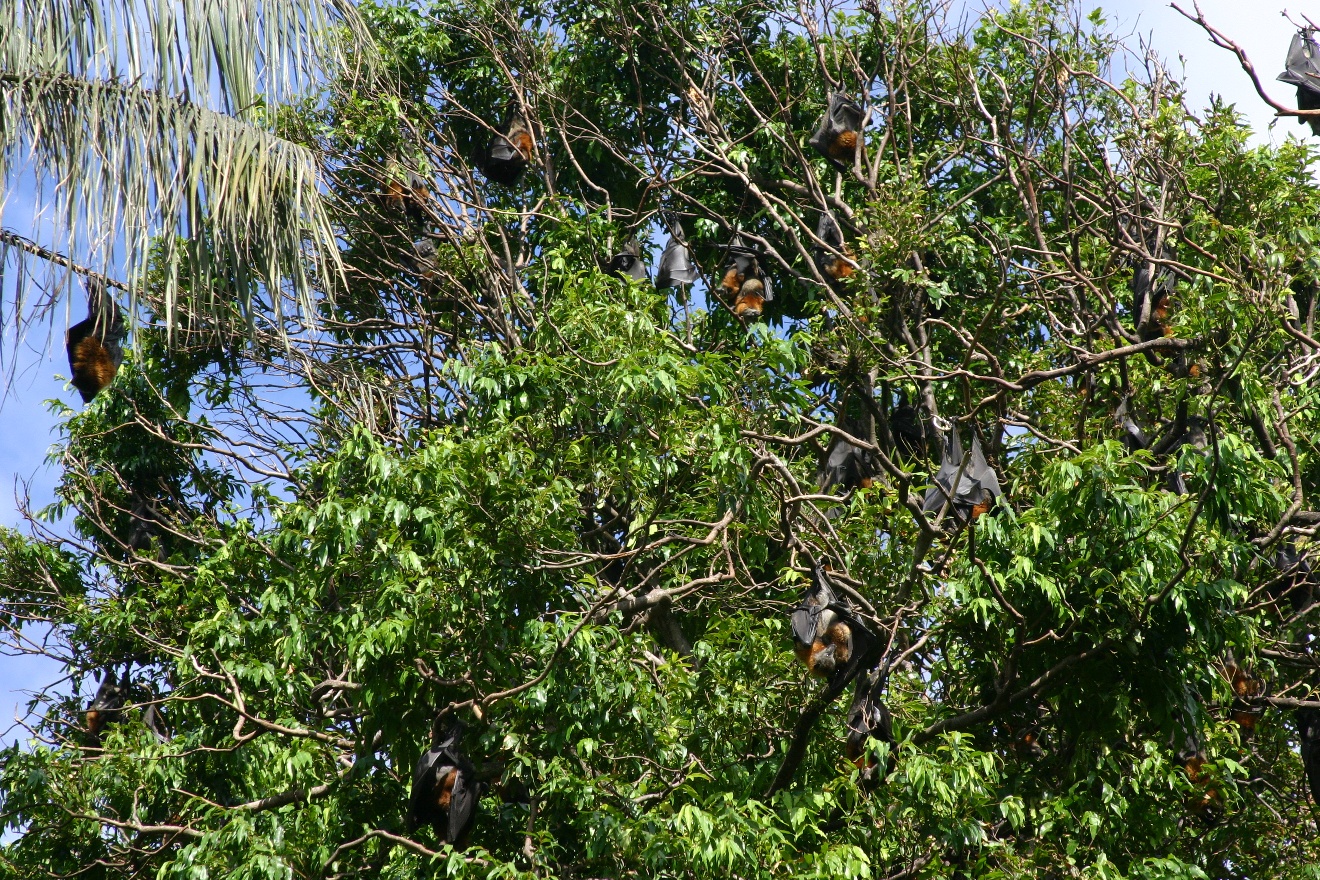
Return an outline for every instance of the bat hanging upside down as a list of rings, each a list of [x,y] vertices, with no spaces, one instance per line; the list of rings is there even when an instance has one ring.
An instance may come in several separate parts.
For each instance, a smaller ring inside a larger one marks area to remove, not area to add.
[[[88,285],[88,317],[69,328],[66,334],[66,346],[72,377],[72,383],[86,404],[111,384],[123,359],[122,342],[125,336],[123,321],[118,307],[106,293],[104,283],[98,280]]]

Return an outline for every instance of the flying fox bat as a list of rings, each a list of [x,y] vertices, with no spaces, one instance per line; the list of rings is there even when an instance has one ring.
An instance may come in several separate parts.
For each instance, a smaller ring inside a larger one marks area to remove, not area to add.
[[[816,231],[817,238],[824,242],[825,246],[817,245],[813,248],[813,259],[822,274],[833,281],[838,282],[852,275],[855,269],[851,254],[844,241],[842,232],[836,220],[828,212],[822,212]]]
[[[1229,716],[1241,729],[1244,736],[1250,736],[1255,730],[1259,720],[1265,711],[1257,700],[1266,694],[1266,682],[1235,662],[1228,662],[1225,668],[1225,675],[1229,682],[1235,697],[1229,709]]]
[[[482,170],[487,179],[508,186],[516,184],[531,160],[534,149],[534,142],[528,122],[517,110],[511,110],[504,126],[492,136],[481,162]]]
[[[834,434],[817,474],[818,485],[823,489],[842,485],[845,489],[872,488],[878,469],[877,463],[869,450],[854,444],[840,436]],[[844,419],[839,427],[854,437],[869,441],[873,440],[869,426],[869,420]]]
[[[858,678],[854,697],[847,715],[847,731],[844,750],[846,758],[861,770],[863,785],[873,785],[884,779],[893,768],[895,760],[893,749],[895,744],[892,727],[892,716],[884,700],[884,692],[888,682],[877,667]],[[868,738],[889,744],[890,750],[886,765],[882,770],[877,770],[877,763],[866,747]]]
[[[123,359],[122,343],[125,333],[122,316],[118,307],[106,292],[105,283],[97,279],[87,285],[89,317],[69,328],[66,334],[66,348],[72,375],[72,382],[86,404],[112,382]]]
[[[901,458],[910,461],[924,460],[926,453],[925,433],[922,426],[920,414],[916,407],[902,400],[889,415],[889,427],[894,440],[896,454]]]
[[[935,482],[927,491],[923,504],[923,511],[937,513],[945,507],[946,501],[951,500],[950,509],[959,524],[968,522],[985,513],[1002,494],[997,475],[987,462],[982,451],[978,437],[974,431],[970,462],[963,468],[963,454],[956,424],[945,434],[941,465],[935,476]]]
[[[630,241],[623,246],[619,252],[611,257],[608,266],[610,271],[624,277],[639,281],[646,281],[648,276],[646,267],[640,256],[640,245],[635,241]]]
[[[1276,600],[1287,597],[1295,614],[1299,613],[1312,605],[1315,600],[1315,591],[1316,581],[1311,564],[1304,554],[1299,553],[1295,544],[1289,541],[1280,544],[1276,550],[1272,561],[1275,569],[1280,573],[1282,582],[1272,593]]]
[[[108,724],[120,722],[129,683],[129,676],[126,668],[122,680],[117,678],[113,668],[108,668],[94,696],[85,712],[86,729],[94,738],[98,738]]]
[[[1285,72],[1276,78],[1280,81],[1297,86],[1298,110],[1320,110],[1320,48],[1313,37],[1314,29],[1304,28],[1293,36],[1286,59]],[[1320,135],[1320,116],[1298,117],[1298,124],[1310,124],[1313,134]]]
[[[840,169],[853,162],[859,145],[863,120],[863,111],[855,102],[841,93],[831,92],[826,110],[816,130],[807,142]]]
[[[404,171],[396,159],[387,164],[388,180],[385,195],[385,203],[389,208],[397,213],[405,215],[411,225],[417,229],[423,228],[430,217],[430,189],[425,179],[412,170]]]
[[[1116,422],[1122,432],[1121,440],[1130,453],[1149,448],[1150,444],[1149,440],[1143,431],[1130,415],[1128,410],[1129,398],[1125,396],[1115,411],[1114,416]]]
[[[656,284],[657,288],[672,288],[694,283],[699,277],[699,271],[692,260],[691,254],[684,240],[681,227],[674,218],[668,224],[671,237],[662,252],[658,266]]]
[[[1295,715],[1299,733],[1300,754],[1309,788],[1314,803],[1320,806],[1320,710],[1309,708],[1299,708]]]
[[[459,748],[465,726],[460,722],[454,722],[443,740],[420,756],[414,771],[407,824],[411,830],[423,823],[430,824],[441,839],[458,846],[465,843],[473,825],[477,806],[484,790],[484,784],[475,780],[475,769]]]
[[[765,303],[773,299],[769,282],[762,274],[757,251],[743,245],[737,237],[727,250],[728,256],[721,285],[734,296],[733,312],[737,317],[747,320],[755,320],[762,315]]]
[[[832,687],[841,688],[859,672],[870,659],[879,642],[848,605],[837,599],[824,569],[816,564],[812,572],[812,582],[799,605],[792,611],[791,622],[795,653],[807,666],[812,675],[830,679]]]

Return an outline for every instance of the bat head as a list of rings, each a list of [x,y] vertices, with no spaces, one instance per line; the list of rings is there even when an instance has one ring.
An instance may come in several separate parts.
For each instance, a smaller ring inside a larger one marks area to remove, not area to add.
[[[734,314],[740,318],[754,320],[762,315],[767,298],[767,289],[765,283],[760,279],[753,277],[745,279],[739,288],[734,307]]]
[[[812,674],[821,677],[828,677],[833,675],[837,670],[839,666],[838,646],[832,642],[817,642],[813,647],[808,664]]]

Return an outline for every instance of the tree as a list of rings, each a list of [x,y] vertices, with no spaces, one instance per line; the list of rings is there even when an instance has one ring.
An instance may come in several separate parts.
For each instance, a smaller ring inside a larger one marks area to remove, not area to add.
[[[333,159],[328,202],[349,283],[312,329],[260,321],[242,352],[140,330],[140,351],[109,391],[67,422],[60,510],[75,511],[74,536],[6,534],[0,559],[0,609],[10,630],[46,621],[80,696],[46,695],[29,719],[35,743],[3,754],[4,871],[17,875],[722,877],[1314,877],[1320,843],[1303,755],[1318,666],[1312,651],[1316,404],[1317,152],[1299,141],[1257,148],[1230,106],[1195,114],[1154,57],[1139,76],[1113,81],[1114,36],[1061,0],[1022,3],[957,29],[925,0],[836,10],[767,2],[518,4],[440,0],[423,8],[362,5],[391,84],[329,81],[326,98],[289,116],[284,134]],[[457,722],[480,802],[470,841],[406,823],[414,763]],[[794,658],[789,617],[813,579],[831,585],[842,617],[876,636],[860,668],[816,682]],[[667,291],[607,269],[611,257],[678,226],[707,282]],[[861,151],[829,160],[807,144],[836,91],[868,113]],[[723,284],[735,235],[749,251],[774,294],[759,320],[739,320]],[[850,686],[864,679],[892,715],[892,738],[877,723],[855,764],[844,756]],[[80,719],[96,675],[129,668],[131,685],[120,718],[94,741]],[[527,171],[507,185],[482,174],[483,157],[516,115],[536,141]],[[982,494],[974,454],[995,472],[1004,497],[974,518]]]

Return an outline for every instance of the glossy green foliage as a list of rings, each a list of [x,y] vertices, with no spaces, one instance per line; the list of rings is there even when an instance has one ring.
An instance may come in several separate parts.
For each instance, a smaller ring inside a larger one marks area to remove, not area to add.
[[[41,738],[4,753],[0,810],[14,835],[0,850],[0,876],[316,877],[809,878],[1315,878],[1320,848],[1298,723],[1316,702],[1315,609],[1275,564],[1280,547],[1311,556],[1316,512],[1317,151],[1297,141],[1257,148],[1228,107],[1194,112],[1155,63],[1146,79],[1114,80],[1106,22],[1055,0],[1022,3],[953,32],[924,1],[804,13],[791,4],[444,3],[363,7],[394,80],[384,93],[338,82],[288,124],[333,160],[332,202],[354,288],[290,346],[178,357],[147,333],[110,390],[68,421],[62,501],[78,543],[6,533],[0,543],[0,621],[45,621],[80,693],[49,698],[31,720]],[[794,657],[789,620],[817,562],[875,636],[894,739],[869,738],[876,779],[844,756],[849,688],[834,700]],[[414,762],[456,719],[482,795],[469,840],[406,823]],[[968,526],[922,513],[946,425],[979,442],[1004,496]],[[636,238],[649,266],[665,241],[662,211],[677,215],[705,280],[670,292],[607,272],[606,261]],[[857,163],[837,169],[806,144],[833,87],[864,101],[870,116]],[[775,295],[761,321],[737,317],[721,284],[733,235],[755,245]],[[536,149],[515,185],[487,181],[477,158],[514,101],[526,115]],[[82,718],[95,672],[131,665],[130,704],[96,741]],[[166,527],[134,549],[131,489],[146,482],[168,488]],[[837,280],[820,272],[820,212],[839,219],[852,272]],[[828,464],[846,438],[868,452],[862,478],[831,479]],[[1142,272],[1169,295],[1162,315],[1140,325]],[[915,406],[917,439],[903,443],[903,405]],[[163,712],[166,740],[146,724],[150,704]],[[1147,438],[1125,446],[1123,411]]]

